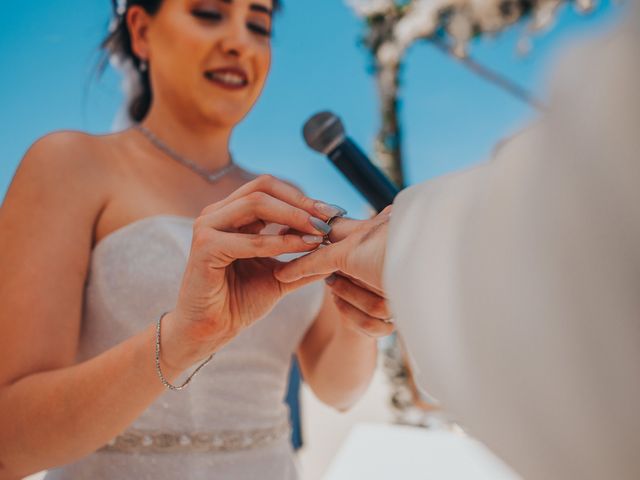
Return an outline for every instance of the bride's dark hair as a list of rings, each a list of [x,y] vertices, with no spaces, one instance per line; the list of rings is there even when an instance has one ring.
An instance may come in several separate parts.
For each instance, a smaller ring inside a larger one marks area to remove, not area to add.
[[[131,37],[125,19],[127,9],[134,5],[140,6],[151,16],[156,15],[164,0],[129,0],[125,2],[121,0],[112,0],[114,19],[109,34],[102,42],[101,47],[109,58],[114,58],[120,65],[124,65],[128,62],[134,67],[134,71],[139,77],[139,89],[129,101],[128,109],[129,117],[135,122],[141,122],[149,111],[152,99],[152,91],[148,71],[140,69],[140,61],[132,50]],[[280,7],[280,0],[272,0],[274,11]]]

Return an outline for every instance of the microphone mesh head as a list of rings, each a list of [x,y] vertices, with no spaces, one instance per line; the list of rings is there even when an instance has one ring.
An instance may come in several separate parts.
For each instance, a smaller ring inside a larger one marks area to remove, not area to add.
[[[303,135],[308,146],[314,150],[324,154],[328,154],[336,148],[345,138],[345,132],[344,127],[340,119],[334,114],[330,112],[321,112],[312,116],[305,124],[303,130]]]

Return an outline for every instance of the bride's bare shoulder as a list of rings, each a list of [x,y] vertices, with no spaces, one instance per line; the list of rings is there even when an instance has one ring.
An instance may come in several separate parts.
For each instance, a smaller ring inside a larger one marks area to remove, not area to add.
[[[39,198],[43,201],[56,198],[69,198],[72,193],[76,202],[83,203],[92,209],[99,209],[105,204],[112,189],[114,173],[117,169],[114,158],[114,144],[118,143],[114,138],[119,134],[100,136],[74,131],[60,131],[45,135],[36,141],[28,150],[20,163],[7,193],[6,201],[10,203],[13,197]],[[35,196],[28,194],[37,191],[39,195]]]
[[[71,163],[83,164],[88,168],[103,168],[108,161],[114,145],[121,133],[102,135],[95,135],[79,131],[65,130],[47,134],[36,141],[28,150],[23,161],[35,158],[42,162]]]
[[[69,179],[76,178],[87,180],[102,178],[108,178],[110,171],[114,169],[117,161],[116,148],[120,134],[96,135],[70,130],[50,133],[40,138],[29,149],[22,160],[19,170],[24,168],[41,170],[48,172],[63,171]]]

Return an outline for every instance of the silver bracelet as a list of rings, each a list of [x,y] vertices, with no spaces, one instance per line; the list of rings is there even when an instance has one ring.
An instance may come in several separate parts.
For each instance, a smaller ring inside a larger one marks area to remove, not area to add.
[[[156,326],[155,362],[156,367],[156,371],[163,385],[168,389],[176,391],[184,389],[191,381],[196,374],[213,359],[214,353],[210,356],[194,370],[184,382],[181,386],[176,386],[170,383],[164,376],[161,369],[160,356],[161,334],[161,320],[170,312],[165,312],[158,318]]]

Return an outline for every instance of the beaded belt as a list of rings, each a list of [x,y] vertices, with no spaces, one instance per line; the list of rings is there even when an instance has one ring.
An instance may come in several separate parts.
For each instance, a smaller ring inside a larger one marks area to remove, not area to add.
[[[115,438],[98,451],[104,452],[135,453],[171,453],[194,452],[204,453],[211,452],[225,452],[250,449],[266,445],[283,437],[290,435],[290,427],[288,421],[276,427],[244,431],[234,430],[205,433],[200,432],[190,433],[161,432],[148,430],[130,429]]]

